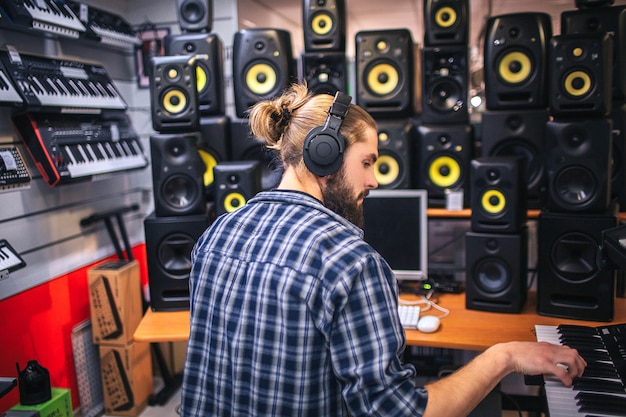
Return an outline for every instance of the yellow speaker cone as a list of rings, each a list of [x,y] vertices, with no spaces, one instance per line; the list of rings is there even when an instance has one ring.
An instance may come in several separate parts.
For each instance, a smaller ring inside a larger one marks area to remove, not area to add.
[[[493,189],[485,192],[482,197],[481,201],[481,205],[483,209],[487,212],[491,214],[497,214],[503,211],[505,207],[506,203],[506,199],[502,192],[498,190]]]
[[[591,87],[591,79],[589,75],[585,72],[580,70],[576,70],[569,73],[566,77],[564,81],[564,87],[566,92],[570,95],[575,97],[579,97],[585,95],[590,91]]]
[[[333,21],[331,16],[326,14],[321,13],[313,17],[311,24],[313,32],[317,35],[326,35],[332,30],[333,26]]]
[[[171,114],[177,114],[185,110],[188,104],[186,96],[184,92],[178,89],[168,89],[163,95],[162,105],[163,109]]]
[[[208,83],[208,79],[207,74],[205,70],[202,66],[198,65],[196,68],[196,78],[197,92],[201,92],[206,88]]]
[[[265,95],[271,92],[275,88],[277,81],[277,75],[273,68],[269,64],[259,63],[252,66],[246,73],[245,78],[246,85],[254,94],[261,95]]]
[[[245,198],[242,194],[235,192],[226,195],[224,199],[224,208],[227,213],[232,212],[240,208],[247,202]]]
[[[455,24],[457,20],[457,16],[456,11],[451,7],[447,6],[441,8],[436,11],[435,16],[435,22],[439,27],[446,28],[450,27]]]
[[[379,142],[384,143],[385,143],[389,140],[389,136],[388,133],[384,132],[379,132],[378,136]]]
[[[203,175],[203,181],[205,188],[213,184],[214,180],[213,168],[217,165],[217,161],[215,157],[210,153],[204,150],[200,149],[199,148],[198,152],[206,167],[205,171]]]
[[[178,69],[172,67],[166,70],[166,77],[170,80],[174,80],[178,78],[179,74],[179,73]]]
[[[430,166],[429,169],[429,177],[433,184],[439,187],[444,188],[454,185],[459,179],[461,175],[461,168],[457,161],[451,157],[447,156],[442,156],[436,158]]]
[[[381,96],[390,94],[398,86],[399,80],[399,76],[395,67],[389,64],[384,63],[375,65],[367,75],[367,84],[373,93]]]
[[[385,186],[390,184],[397,180],[400,173],[400,167],[396,159],[388,155],[381,155],[377,160],[375,164],[375,176],[377,181],[380,185]]]
[[[519,51],[515,51],[506,54],[501,60],[498,67],[498,72],[501,78],[506,82],[512,84],[518,84],[527,80],[531,73],[532,65],[530,58],[525,54]]]
[[[584,50],[580,47],[575,47],[572,51],[572,55],[577,58],[581,57],[583,54]]]

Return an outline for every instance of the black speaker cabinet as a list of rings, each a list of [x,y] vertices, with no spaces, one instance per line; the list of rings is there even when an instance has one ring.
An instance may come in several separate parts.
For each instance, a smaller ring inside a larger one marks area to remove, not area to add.
[[[291,35],[288,31],[277,29],[246,29],[235,32],[233,44],[233,73],[235,108],[237,117],[244,118],[248,109],[257,102],[277,96],[296,79],[295,65],[292,53]]]
[[[611,37],[605,33],[590,33],[588,34],[575,34],[555,36],[551,39],[549,54],[550,59],[549,70],[550,75],[549,92],[549,103],[550,113],[555,117],[563,117],[579,115],[588,117],[608,115],[611,109],[611,84],[612,80],[611,63],[613,50]]]
[[[172,311],[189,309],[189,277],[191,269],[191,252],[196,242],[210,223],[209,218],[205,215],[197,215],[166,217],[159,217],[153,213],[144,219],[144,226],[151,309],[155,311]]]
[[[206,212],[206,200],[204,192],[203,177],[206,167],[197,150],[197,144],[199,140],[199,134],[158,134],[150,137],[151,158],[155,212],[157,216],[177,216],[195,214],[202,214]]]
[[[611,321],[614,313],[614,293],[615,271],[601,271],[596,264],[598,249],[602,243],[601,231],[617,226],[618,220],[615,211],[609,209],[608,213],[593,214],[585,213],[558,213],[542,211],[538,219],[538,250],[541,255],[538,259],[537,294],[538,299],[537,312],[542,315],[593,321]]]
[[[356,103],[375,116],[384,117],[400,117],[413,115],[414,99],[414,48],[410,31],[406,29],[399,29],[395,30],[369,31],[360,31],[355,35],[356,47]]]
[[[526,188],[523,161],[521,157],[480,157],[472,160],[470,169],[471,223],[473,232],[498,233],[516,233],[526,226],[527,215]]]
[[[421,115],[423,123],[430,124],[469,123],[468,102],[468,50],[467,45],[451,45],[453,46],[428,47],[422,48],[422,111]]]
[[[347,92],[346,59],[344,52],[326,52],[324,53],[305,53],[301,55],[302,73],[302,78],[307,84],[308,89],[314,93],[335,95],[337,91]]]
[[[212,0],[176,0],[178,21],[182,32],[211,32],[213,21],[213,13]]]
[[[272,150],[266,148],[264,143],[255,139],[251,132],[247,119],[235,119],[231,121],[231,159],[238,161],[257,161],[260,163],[261,177],[261,190],[268,190],[274,188],[279,184],[283,171],[282,165],[279,156]]]
[[[424,46],[433,46],[459,44],[463,44],[467,45],[468,41],[469,23],[469,0],[424,0]]]
[[[490,17],[487,22],[484,49],[484,75],[486,108],[490,110],[497,110],[527,108],[547,108],[548,43],[552,35],[552,26],[550,14],[529,12],[528,13],[516,13]]]
[[[613,99],[621,100],[626,98],[626,5],[609,7],[590,7],[583,10],[572,10],[561,12],[561,34],[582,33],[613,33],[613,39],[612,80],[612,95]]]
[[[196,73],[196,84],[198,92],[198,108],[201,116],[219,115],[224,114],[225,110],[223,66],[223,49],[222,42],[216,34],[196,33],[187,33],[175,35],[167,35],[164,40],[164,49],[165,55],[177,55],[200,54],[205,55],[209,58],[197,60]]]
[[[465,237],[466,253],[466,280],[465,285],[467,309],[506,313],[520,313],[526,301],[527,294],[528,230],[524,228],[517,233],[489,233],[467,232]]]
[[[230,160],[230,154],[229,149],[231,128],[230,125],[230,118],[226,116],[201,117],[199,131],[200,137],[197,145],[197,149],[200,156],[205,165],[205,170],[202,178],[205,194],[208,200],[212,201],[214,198],[214,174],[213,169],[218,164]]]
[[[525,176],[527,203],[528,208],[537,209],[542,207],[545,201],[546,185],[544,145],[545,128],[549,117],[548,110],[544,109],[527,109],[491,111],[487,110],[482,113],[481,133],[482,151],[482,156],[521,156],[525,162]]]
[[[410,188],[411,182],[411,155],[413,155],[413,148],[415,141],[415,126],[409,119],[383,119],[377,120],[378,136],[378,143],[379,155],[375,165],[375,175],[380,189]]]
[[[610,185],[610,168],[612,156],[612,124],[610,118],[592,118],[578,121],[549,121],[546,126],[546,137],[545,141],[546,153],[547,192],[545,208],[552,211],[573,212],[602,212],[609,206],[611,194]]]
[[[246,204],[248,200],[261,191],[261,176],[260,165],[258,161],[230,161],[216,165],[214,169],[216,188],[215,206],[216,208],[216,216],[226,213],[232,212]]]
[[[427,189],[429,207],[445,207],[448,191],[463,191],[464,207],[469,204],[469,176],[470,162],[472,158],[471,125],[455,124],[457,125],[418,125],[417,130],[417,157],[415,173],[416,177],[416,188]]]
[[[611,175],[611,193],[613,201],[617,202],[620,208],[626,208],[626,132],[623,130],[626,129],[626,103],[617,103],[613,102],[610,118],[613,126],[612,133],[612,152]]]
[[[305,52],[320,52],[324,51],[345,52],[346,42],[346,13],[345,0],[304,0],[303,5],[303,21],[304,43]]]
[[[180,56],[160,56],[151,58],[150,92],[151,103],[152,127],[158,132],[164,133],[171,132],[191,132],[197,130],[199,121],[198,94],[196,76],[197,61],[207,56],[182,55]]]

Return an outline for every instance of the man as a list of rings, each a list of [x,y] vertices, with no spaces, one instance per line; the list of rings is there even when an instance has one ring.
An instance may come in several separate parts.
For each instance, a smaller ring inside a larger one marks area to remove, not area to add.
[[[190,280],[191,298],[191,329],[183,380],[181,416],[370,416],[465,416],[509,373],[539,374],[553,373],[569,386],[573,378],[581,375],[586,364],[574,349],[542,343],[518,342],[495,345],[454,374],[425,387],[415,386],[415,368],[400,361],[405,344],[405,335],[397,314],[398,291],[396,279],[387,263],[362,238],[362,203],[369,190],[377,187],[373,166],[378,156],[376,122],[362,108],[346,103],[346,96],[310,95],[305,85],[294,85],[279,98],[255,104],[250,114],[251,131],[279,153],[285,170],[277,190],[262,192],[237,211],[219,217],[196,243]],[[331,142],[341,139],[338,149]],[[317,137],[329,142],[321,145]]]

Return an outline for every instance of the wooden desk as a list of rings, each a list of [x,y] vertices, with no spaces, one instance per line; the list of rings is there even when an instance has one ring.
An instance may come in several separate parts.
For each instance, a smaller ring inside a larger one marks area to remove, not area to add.
[[[450,310],[450,315],[442,319],[440,329],[435,333],[427,334],[414,330],[406,330],[407,345],[473,350],[483,350],[499,342],[514,341],[535,341],[534,327],[536,324],[555,325],[567,323],[591,326],[597,326],[626,322],[626,298],[616,298],[614,319],[612,323],[584,321],[542,316],[536,314],[536,292],[529,292],[529,297],[521,314],[509,314],[466,310],[465,305],[465,294],[443,294],[439,296],[439,305]],[[163,312],[155,312],[148,310],[134,333],[135,340],[147,342],[186,341],[189,336],[189,311]],[[437,311],[432,309],[422,314],[441,314]]]

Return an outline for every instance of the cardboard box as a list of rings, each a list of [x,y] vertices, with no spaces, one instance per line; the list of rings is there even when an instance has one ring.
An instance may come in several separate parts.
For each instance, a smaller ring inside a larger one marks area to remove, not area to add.
[[[88,270],[88,283],[93,341],[96,344],[103,344],[125,346],[133,341],[133,335],[141,319],[143,314],[139,265],[137,261],[107,261]]]
[[[130,416],[136,416],[144,410],[150,396],[154,391],[150,344],[136,342],[124,347],[104,345],[99,346],[101,369],[101,374],[105,414],[109,415]]]
[[[18,411],[37,411],[40,417],[72,417],[73,415],[71,396],[69,389],[55,388],[51,388],[52,394],[51,399],[41,404],[29,405],[23,405],[19,404],[11,408],[11,410]]]

